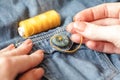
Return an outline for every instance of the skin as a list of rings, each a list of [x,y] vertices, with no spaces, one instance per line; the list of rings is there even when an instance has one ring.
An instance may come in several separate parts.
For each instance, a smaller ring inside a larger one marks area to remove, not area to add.
[[[68,25],[66,30],[72,34],[71,38],[74,42],[79,43],[80,41],[80,36],[83,36],[83,42],[88,48],[102,52],[111,53],[115,53],[120,54],[120,35],[119,37],[120,31],[120,23],[119,19],[120,11],[120,3],[106,3],[108,4],[103,4],[90,8],[84,10],[75,15],[74,20],[74,22],[73,22]],[[17,48],[12,44],[5,48],[1,50],[0,51],[0,80],[14,80],[18,74],[22,74],[19,78],[19,80],[37,80],[41,79],[44,73],[44,70],[41,68],[35,68],[43,59],[44,55],[42,50],[38,50],[31,54],[29,54],[30,51],[33,45],[31,40],[29,39]]]
[[[29,39],[27,40],[17,48],[14,48],[16,47],[12,44],[5,48],[1,50],[0,51],[1,55],[0,53],[0,80],[15,80],[15,79],[18,74],[22,74],[19,78],[19,80],[40,80],[42,77],[44,73],[44,72],[43,68],[35,68],[35,66],[37,66],[43,59],[44,55],[42,50],[38,50],[31,54],[29,54],[30,51],[33,45],[31,40]]]
[[[70,23],[67,27],[66,30],[72,34],[71,38],[73,42],[79,43],[80,41],[80,36],[83,36],[83,43],[89,48],[93,50],[99,51],[101,52],[112,53],[110,54],[115,53],[120,54],[120,35],[119,37],[120,31],[120,19],[119,21],[120,13],[120,3],[107,3],[103,4],[93,7],[86,9],[82,11],[81,11],[74,16],[74,22]]]

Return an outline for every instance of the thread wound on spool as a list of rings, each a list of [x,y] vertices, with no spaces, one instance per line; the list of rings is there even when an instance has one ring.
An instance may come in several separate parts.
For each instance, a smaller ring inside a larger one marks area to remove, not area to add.
[[[46,12],[31,18],[25,20],[20,22],[19,25],[18,32],[20,36],[25,37],[25,38],[35,34],[38,33],[48,30],[52,28],[54,28],[60,25],[61,21],[61,19],[59,13],[58,14],[55,10],[51,10]]]

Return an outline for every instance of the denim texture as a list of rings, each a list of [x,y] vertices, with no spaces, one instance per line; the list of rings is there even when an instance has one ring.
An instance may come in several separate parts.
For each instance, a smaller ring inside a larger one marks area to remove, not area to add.
[[[89,49],[84,45],[82,45],[80,49],[73,54],[69,54],[61,52],[58,51],[51,46],[49,42],[50,38],[51,37],[55,34],[59,33],[63,33],[67,35],[70,35],[65,29],[68,24],[73,21],[73,16],[78,12],[84,9],[94,6],[104,3],[111,2],[117,2],[117,0],[0,0],[0,48],[1,49],[12,43],[13,43],[17,46],[16,47],[20,45],[25,39],[21,38],[18,34],[17,30],[19,21],[29,18],[46,11],[52,9],[54,9],[59,12],[62,18],[62,22],[60,26],[51,30],[34,35],[28,38],[32,39],[34,45],[32,51],[30,52],[32,52],[38,49],[42,49],[45,50],[45,58],[43,62],[38,66],[42,66],[45,70],[45,74],[43,79],[41,80],[120,80],[120,55],[113,54],[109,55],[107,55],[104,53],[97,52]]]

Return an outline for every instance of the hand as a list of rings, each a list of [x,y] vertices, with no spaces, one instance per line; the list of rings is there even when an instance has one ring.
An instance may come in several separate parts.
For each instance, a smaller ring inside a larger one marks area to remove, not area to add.
[[[33,68],[36,66],[43,60],[44,55],[42,50],[38,50],[35,52],[29,55],[27,55],[31,49],[33,44],[32,45],[32,41],[29,39],[27,40],[17,48],[14,48],[16,47],[12,44],[5,48],[1,50],[0,51],[0,80],[15,80],[15,79],[18,74],[22,74],[22,76],[18,79],[21,80],[36,80],[40,79],[43,75],[44,74],[44,70],[41,68]]]
[[[70,23],[67,27],[67,31],[71,33],[72,34],[71,39],[75,42],[79,43],[80,41],[80,36],[84,36],[83,43],[85,43],[88,48],[102,52],[111,53],[116,53],[120,54],[120,23],[119,16],[120,18],[120,3],[106,3],[108,4],[103,4],[90,8],[84,10],[75,15],[74,20],[74,22]]]

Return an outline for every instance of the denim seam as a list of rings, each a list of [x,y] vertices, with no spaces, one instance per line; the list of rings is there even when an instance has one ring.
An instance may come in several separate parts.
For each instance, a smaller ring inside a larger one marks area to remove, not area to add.
[[[120,72],[117,73],[117,74],[113,76],[112,80],[114,80],[115,77],[120,74]]]
[[[33,36],[26,38],[27,39],[30,38],[28,39],[32,39],[33,43],[34,44],[39,42],[45,39],[48,39],[55,34],[61,33],[65,32],[65,28],[63,27],[58,27],[56,31],[56,29],[48,31],[49,32],[40,33],[42,34],[37,34]],[[15,40],[15,43],[16,47],[20,45],[21,43],[22,45],[22,43],[25,39],[24,38],[20,39]],[[54,31],[55,31],[55,32],[54,33]]]
[[[50,80],[57,80],[63,76],[59,76],[59,77],[51,75],[47,76],[46,75],[44,76]],[[50,72],[52,72],[48,70],[50,69],[47,69],[47,72]],[[56,62],[55,65],[57,66]],[[60,69],[59,72],[61,73]],[[44,67],[46,66],[41,66]],[[53,73],[49,73],[51,74]],[[52,57],[51,56],[51,58],[52,58]],[[53,61],[54,63],[54,60]]]
[[[35,41],[39,39],[40,40],[42,40],[48,38],[53,35],[61,32],[65,31],[65,28],[63,27],[58,27],[58,28],[51,30],[50,31],[45,33],[41,33],[41,34],[36,36],[36,35],[29,38],[33,39],[33,42],[35,39]],[[57,30],[56,31],[56,29],[57,29]],[[53,32],[54,31],[56,32]],[[37,37],[37,38],[36,39],[36,37]]]
[[[103,55],[107,63],[111,69],[116,71],[117,74],[119,71],[112,63],[105,53],[103,53]]]
[[[114,66],[105,53],[102,53],[98,56],[105,59],[102,59],[105,61],[108,66],[112,71],[112,73],[107,76],[105,76],[106,79],[104,80],[112,80],[119,72],[119,70]]]

